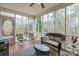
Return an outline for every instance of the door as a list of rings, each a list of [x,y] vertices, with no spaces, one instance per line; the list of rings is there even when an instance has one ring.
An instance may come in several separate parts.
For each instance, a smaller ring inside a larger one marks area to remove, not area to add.
[[[15,42],[15,18],[14,17],[2,16],[2,33],[3,39],[8,39],[9,43],[10,44],[14,44]]]

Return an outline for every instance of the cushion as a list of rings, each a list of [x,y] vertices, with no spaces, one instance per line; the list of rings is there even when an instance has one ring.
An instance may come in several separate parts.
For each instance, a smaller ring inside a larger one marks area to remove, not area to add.
[[[54,40],[61,41],[61,38],[59,37],[54,37]]]
[[[43,41],[51,44],[52,44],[56,46],[58,46],[58,43],[56,41],[48,40]]]
[[[53,40],[54,38],[54,36],[48,36],[49,40]]]

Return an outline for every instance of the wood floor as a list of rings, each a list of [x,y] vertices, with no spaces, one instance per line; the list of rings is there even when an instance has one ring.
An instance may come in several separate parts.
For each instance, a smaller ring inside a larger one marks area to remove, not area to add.
[[[9,45],[9,53],[12,53],[20,51],[24,49],[27,49],[32,47],[37,43],[33,43],[29,41],[24,41],[22,46],[21,44],[21,46],[17,43],[13,45]]]
[[[19,44],[17,43],[14,45],[10,45],[9,48],[9,53],[12,53],[20,51],[24,49],[32,48],[35,44],[39,43],[41,42],[29,41],[24,41],[23,46],[19,46]],[[51,55],[55,56],[57,53],[54,51],[50,51],[50,55],[53,56]]]
[[[39,43],[41,42],[33,41],[24,41],[22,46],[18,46],[20,45],[17,43],[13,45],[9,45],[9,53],[14,53],[20,51],[24,49],[32,48],[35,44]],[[50,55],[51,56],[57,56],[57,51],[56,51],[52,49],[51,48]],[[61,56],[68,56],[70,54],[68,52],[62,51],[61,54]],[[71,57],[71,54],[70,55]]]

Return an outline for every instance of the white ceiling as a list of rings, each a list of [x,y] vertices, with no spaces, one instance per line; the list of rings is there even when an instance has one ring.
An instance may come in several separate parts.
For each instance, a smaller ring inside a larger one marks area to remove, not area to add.
[[[0,7],[2,7],[7,8],[12,10],[17,11],[31,15],[35,15],[34,16],[39,14],[51,8],[55,8],[54,7],[59,5],[59,3],[44,3],[45,7],[46,8],[42,8],[41,5],[36,3],[37,4],[35,4],[31,7],[29,7],[30,3],[0,3]]]

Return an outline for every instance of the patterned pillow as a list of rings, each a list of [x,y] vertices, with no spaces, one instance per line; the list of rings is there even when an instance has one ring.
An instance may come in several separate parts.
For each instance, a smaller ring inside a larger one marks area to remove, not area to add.
[[[54,39],[54,36],[48,36],[49,39],[52,40]]]

